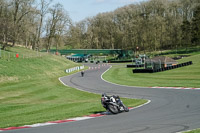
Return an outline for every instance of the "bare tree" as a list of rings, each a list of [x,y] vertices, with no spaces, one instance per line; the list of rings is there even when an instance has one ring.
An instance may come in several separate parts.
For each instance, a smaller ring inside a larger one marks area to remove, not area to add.
[[[21,28],[23,25],[22,21],[25,17],[27,15],[34,10],[31,9],[33,9],[31,5],[34,1],[35,0],[13,0],[11,3],[13,7],[12,14],[13,19],[12,20],[12,26],[13,30],[12,35],[12,45],[13,47],[18,39],[18,36]]]
[[[61,4],[57,4],[55,5],[51,8],[49,10],[51,16],[48,18],[46,26],[46,36],[47,40],[46,49],[48,53],[50,49],[52,44],[53,38],[54,40],[56,36],[57,39],[59,39],[58,36],[60,37],[66,28],[67,25],[71,23],[71,21],[69,17],[66,12],[65,10],[64,12],[63,6]]]
[[[48,13],[49,6],[52,1],[52,0],[47,1],[45,0],[40,0],[39,7],[38,6],[39,21],[37,33],[36,46],[38,50],[39,50],[41,46],[40,47],[40,43],[42,31],[43,22],[46,14]]]

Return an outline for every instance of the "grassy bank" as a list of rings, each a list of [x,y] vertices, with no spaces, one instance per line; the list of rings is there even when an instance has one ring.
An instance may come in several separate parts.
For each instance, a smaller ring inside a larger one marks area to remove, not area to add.
[[[187,47],[187,49],[185,48],[180,48],[172,50],[157,51],[152,52],[150,53],[149,51],[148,55],[153,56],[157,56],[162,55],[172,57],[172,58],[180,56],[188,56],[200,54],[200,46],[195,46],[197,47],[192,46],[194,47]]]
[[[195,87],[200,88],[200,62],[200,54],[199,54],[187,57],[177,61],[180,63],[189,61],[193,61],[193,65],[188,66],[171,70],[162,72],[154,73],[134,73],[133,75],[132,69],[134,68],[128,68],[127,69],[125,65],[115,65],[105,74],[103,76],[104,79],[118,84],[134,86],[143,86],[148,87],[152,86],[177,87]]]
[[[37,53],[23,48],[10,48],[9,50],[10,54],[20,53],[18,55],[27,55],[25,59],[21,56],[18,58],[14,58],[14,56],[8,60],[7,58],[0,59],[0,128],[15,126],[27,125],[35,123],[66,119],[73,117],[88,115],[96,112],[105,111],[102,107],[100,103],[100,95],[92,94],[84,92],[65,86],[60,83],[58,79],[59,77],[67,75],[64,70],[79,65],[67,60],[63,57],[55,56],[56,55],[41,54],[41,56],[29,56],[29,54],[33,55],[37,55]],[[136,106],[146,102],[145,100],[123,99],[125,104],[129,106]],[[6,54],[9,51],[5,51]]]

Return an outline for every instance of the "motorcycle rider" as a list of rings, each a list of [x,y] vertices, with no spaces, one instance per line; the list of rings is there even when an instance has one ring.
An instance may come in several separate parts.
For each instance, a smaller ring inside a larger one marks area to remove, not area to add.
[[[81,75],[83,78],[84,74],[84,71],[81,71]]]
[[[111,101],[118,104],[119,105],[121,105],[121,103],[120,99],[118,95],[116,96],[117,95],[109,96],[105,94],[107,93],[103,93],[102,96],[103,97],[105,98],[105,102],[108,101],[112,100]]]
[[[103,107],[107,110],[109,110],[107,105],[109,105],[106,103],[112,102],[117,104],[117,106],[118,104],[120,108],[118,109],[120,110],[124,110],[126,112],[130,111],[129,110],[123,103],[120,99],[121,98],[117,95],[109,96],[107,96],[105,92],[104,94],[103,92],[101,100]]]

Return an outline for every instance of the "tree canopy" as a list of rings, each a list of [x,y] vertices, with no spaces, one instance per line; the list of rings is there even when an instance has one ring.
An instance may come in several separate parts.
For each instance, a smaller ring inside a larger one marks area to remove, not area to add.
[[[45,47],[48,52],[53,43],[55,45],[53,46],[64,45],[60,38],[64,35],[68,28],[71,22],[71,20],[62,5],[58,3],[50,7],[51,1],[52,0],[2,0],[0,2],[0,42],[4,50],[8,46],[15,46],[16,44],[21,45],[32,48],[34,50],[39,50]]]
[[[154,51],[158,50],[171,49],[179,47],[187,47],[191,45],[199,45],[199,41],[196,41],[200,38],[199,33],[199,9],[197,5],[199,5],[198,1],[192,0],[151,0],[138,4],[133,4],[117,9],[113,12],[101,13],[91,18],[87,18],[74,26],[70,28],[71,33],[70,36],[67,36],[68,39],[67,44],[73,44],[74,48],[103,48],[111,49],[115,48],[136,50],[137,47],[145,53],[148,49],[148,51]]]
[[[152,51],[168,49],[173,49],[179,47],[188,47],[192,45],[196,46],[200,44],[200,5],[199,0],[151,0],[137,4],[131,4],[117,9],[111,12],[100,13],[95,16],[85,19],[77,23],[73,23],[64,7],[60,3],[50,6],[51,0],[39,0],[39,2],[35,0],[0,0],[0,41],[3,49],[8,46],[15,46],[16,44],[20,44],[33,49],[33,50],[45,48],[48,52],[53,47],[57,49],[61,47],[69,48],[94,49],[118,49],[135,50],[137,48],[145,53],[147,51]]]

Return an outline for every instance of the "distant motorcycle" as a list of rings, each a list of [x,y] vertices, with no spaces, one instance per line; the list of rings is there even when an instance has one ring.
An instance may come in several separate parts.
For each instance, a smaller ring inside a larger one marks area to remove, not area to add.
[[[84,74],[84,71],[81,71],[81,75],[83,78]]]
[[[114,96],[116,95],[111,96],[107,96],[104,92],[104,94],[102,94],[101,101],[102,104],[105,109],[114,114],[117,114],[124,111],[127,112],[129,111],[128,107],[126,107],[120,99],[119,96]]]

